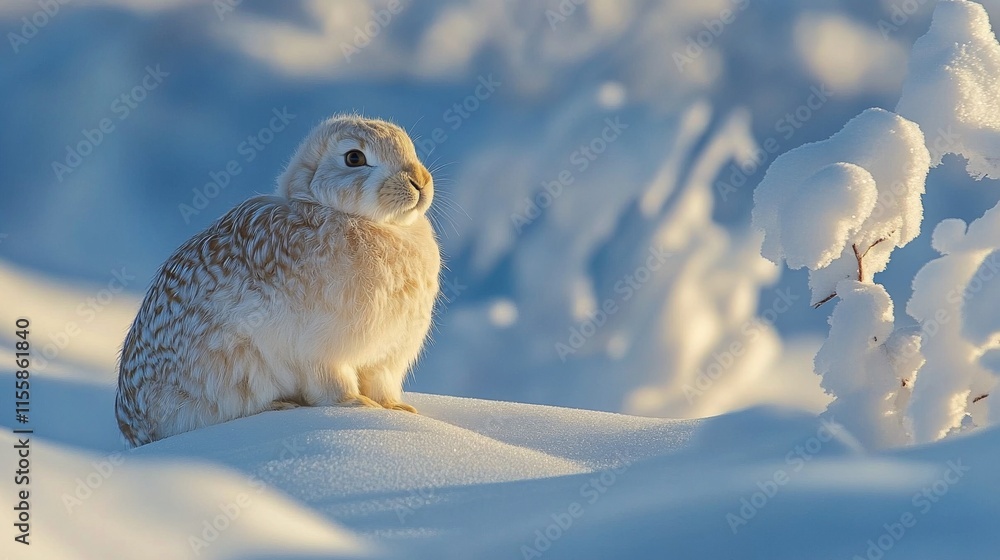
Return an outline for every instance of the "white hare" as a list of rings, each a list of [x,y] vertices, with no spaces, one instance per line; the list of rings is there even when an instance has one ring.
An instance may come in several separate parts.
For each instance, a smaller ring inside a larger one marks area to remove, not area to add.
[[[159,270],[125,339],[120,359],[116,413],[119,427],[130,447],[191,430],[262,412],[296,406],[367,406],[417,412],[402,401],[403,380],[419,354],[429,331],[438,290],[440,254],[436,236],[425,214],[433,198],[433,178],[417,157],[412,141],[402,129],[385,121],[339,115],[318,125],[300,147],[279,180],[276,196],[251,197],[181,246]]]

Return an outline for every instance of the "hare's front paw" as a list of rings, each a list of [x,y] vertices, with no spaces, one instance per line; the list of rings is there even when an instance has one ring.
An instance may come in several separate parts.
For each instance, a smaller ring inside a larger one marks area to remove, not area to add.
[[[282,410],[288,410],[300,407],[302,404],[297,402],[281,400],[274,400],[269,406],[269,410],[277,411]]]
[[[388,402],[381,405],[387,409],[404,411],[416,414],[418,413],[417,409],[410,405],[402,402]]]
[[[350,407],[382,408],[382,405],[371,399],[363,395],[349,395],[344,397],[337,402],[337,406]]]

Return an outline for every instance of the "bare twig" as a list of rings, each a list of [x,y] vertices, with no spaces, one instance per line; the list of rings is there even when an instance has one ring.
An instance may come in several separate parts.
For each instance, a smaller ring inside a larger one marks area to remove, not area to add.
[[[816,303],[811,306],[815,309],[821,306],[827,302],[831,300],[837,296],[836,292],[834,292],[820,301]]]
[[[857,279],[860,283],[864,281],[864,274],[863,259],[873,247],[887,240],[895,232],[893,231],[886,236],[880,238],[871,244],[863,253],[859,251],[856,244],[852,244],[852,249],[856,258],[858,271]],[[833,293],[811,306],[815,309],[818,308],[827,302],[838,296],[834,291]]]
[[[888,237],[896,232],[892,231],[886,236],[880,238],[870,245],[861,256],[861,258],[864,258],[872,248],[888,239]]]
[[[859,253],[858,249],[856,244],[852,244],[852,248],[857,261],[858,276],[857,277],[858,282],[863,282],[863,255]],[[865,253],[867,255],[867,249]]]

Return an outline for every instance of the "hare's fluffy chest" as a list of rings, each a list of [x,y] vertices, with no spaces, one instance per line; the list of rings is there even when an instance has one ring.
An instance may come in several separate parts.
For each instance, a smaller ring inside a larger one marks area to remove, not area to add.
[[[311,265],[297,269],[303,285],[299,298],[283,300],[274,316],[281,324],[278,328],[290,334],[297,354],[289,357],[294,361],[319,362],[357,368],[392,359],[394,354],[413,356],[418,353],[430,324],[438,288],[440,257],[429,225],[419,223],[404,227],[377,226],[358,220],[341,218],[320,235]]]

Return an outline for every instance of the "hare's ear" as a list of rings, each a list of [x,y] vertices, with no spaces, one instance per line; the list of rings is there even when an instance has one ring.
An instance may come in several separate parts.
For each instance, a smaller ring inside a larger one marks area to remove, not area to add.
[[[310,190],[310,185],[317,171],[319,165],[326,151],[332,135],[332,131],[320,130],[310,135],[299,147],[278,179],[277,194],[289,199],[297,195],[308,194]]]

